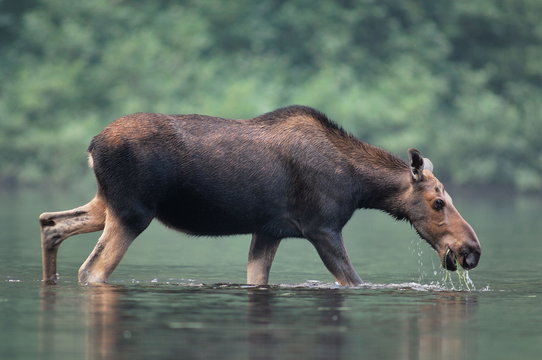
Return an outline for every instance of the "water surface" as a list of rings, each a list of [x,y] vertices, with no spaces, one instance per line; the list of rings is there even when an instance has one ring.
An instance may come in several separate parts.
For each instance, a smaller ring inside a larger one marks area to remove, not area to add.
[[[455,197],[455,204],[477,232],[482,243],[483,253],[479,267],[469,273],[477,289],[467,292],[452,273],[453,282],[443,283],[443,271],[439,269],[438,260],[428,245],[420,241],[407,223],[398,223],[378,212],[359,211],[345,229],[344,236],[353,263],[366,283],[358,288],[344,288],[337,286],[308,242],[295,238],[282,243],[271,273],[271,287],[244,287],[246,259],[250,237],[194,238],[171,231],[156,223],[136,240],[106,286],[79,286],[76,280],[77,270],[95,244],[98,234],[81,235],[67,240],[60,249],[59,262],[60,283],[55,286],[43,286],[40,280],[40,252],[37,216],[40,212],[72,208],[88,200],[91,194],[1,194],[0,200],[0,359],[300,359],[359,359],[539,359],[542,352],[542,261],[541,221],[542,202],[541,198],[463,195]]]

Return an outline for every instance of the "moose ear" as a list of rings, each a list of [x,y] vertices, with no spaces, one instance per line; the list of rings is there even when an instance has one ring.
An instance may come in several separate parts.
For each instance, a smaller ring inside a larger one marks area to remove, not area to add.
[[[422,181],[423,179],[424,159],[420,152],[416,149],[411,149],[408,150],[410,166],[410,169],[413,181]]]
[[[421,154],[417,149],[409,149],[408,152],[409,153],[410,167],[412,178],[415,181],[423,181],[423,170],[428,170],[433,172],[433,164],[428,158],[424,158]]]
[[[426,158],[423,158],[424,162],[423,163],[423,168],[424,170],[428,170],[432,172],[433,172],[433,164],[430,159]]]

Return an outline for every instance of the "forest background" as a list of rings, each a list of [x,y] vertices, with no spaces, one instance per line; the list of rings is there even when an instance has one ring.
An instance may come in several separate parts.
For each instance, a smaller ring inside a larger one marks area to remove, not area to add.
[[[303,0],[252,1],[188,0],[183,1],[125,0],[0,0],[0,188],[9,189],[47,184],[62,186],[93,181],[91,171],[86,168],[86,148],[92,136],[116,117],[133,112],[196,113],[235,118],[252,117],[292,103],[315,107],[362,139],[405,157],[407,148],[416,147],[433,160],[438,177],[456,185],[499,186],[524,192],[542,193],[542,0],[428,0],[345,0],[325,1]]]

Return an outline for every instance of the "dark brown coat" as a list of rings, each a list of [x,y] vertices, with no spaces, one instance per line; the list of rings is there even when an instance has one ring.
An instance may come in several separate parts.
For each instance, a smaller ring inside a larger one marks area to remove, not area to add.
[[[386,151],[358,140],[343,130],[321,113],[308,107],[290,106],[252,119],[233,120],[197,115],[168,115],[141,113],[118,118],[94,138],[89,147],[89,158],[99,184],[95,199],[83,207],[67,212],[42,214],[42,241],[44,248],[44,280],[54,278],[52,262],[56,262],[56,250],[62,240],[73,233],[95,231],[97,224],[103,223],[105,230],[96,247],[80,270],[81,282],[104,282],[118,263],[131,242],[155,218],[172,228],[196,235],[253,234],[248,267],[247,283],[265,284],[274,255],[281,239],[288,237],[304,237],[314,245],[325,264],[340,284],[348,285],[360,284],[361,280],[351,265],[342,241],[341,230],[357,208],[375,208],[385,211],[397,218],[410,220],[419,232],[438,252],[444,264],[451,268],[456,257],[466,269],[476,266],[480,253],[478,241],[470,226],[459,216],[440,183],[424,165],[424,158],[415,150],[410,151],[410,165]],[[437,190],[455,217],[461,220],[447,230],[454,238],[442,233],[438,239],[433,235],[441,226],[430,226],[429,214],[444,213],[434,207]],[[68,231],[64,222],[56,220],[65,217],[80,225]],[[55,233],[61,241],[52,241],[43,232]],[[451,258],[447,249],[452,249],[455,258]],[[85,214],[87,221],[83,221],[81,213]]]

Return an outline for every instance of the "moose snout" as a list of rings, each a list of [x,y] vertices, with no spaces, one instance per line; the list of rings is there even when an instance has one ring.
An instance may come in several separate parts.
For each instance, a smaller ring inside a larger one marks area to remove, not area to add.
[[[481,255],[481,250],[480,243],[476,234],[470,225],[466,222],[466,235],[464,238],[463,246],[460,247],[459,252],[459,260],[461,265],[465,270],[469,270],[474,268],[478,265]]]
[[[469,270],[475,268],[478,264],[481,254],[482,253],[478,250],[474,250],[467,254],[463,257],[463,262],[462,266],[465,270]]]

